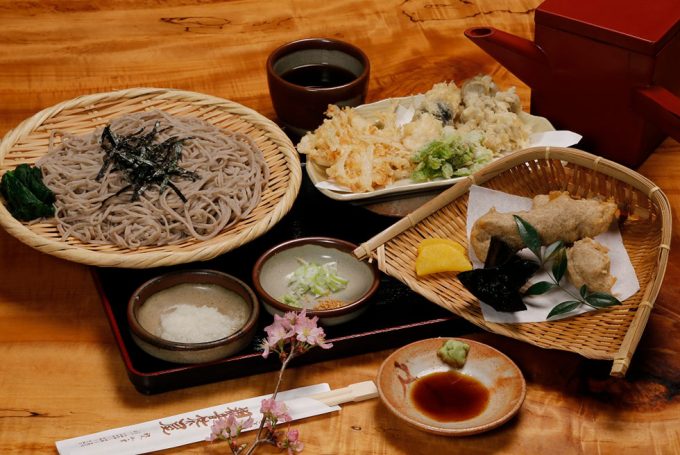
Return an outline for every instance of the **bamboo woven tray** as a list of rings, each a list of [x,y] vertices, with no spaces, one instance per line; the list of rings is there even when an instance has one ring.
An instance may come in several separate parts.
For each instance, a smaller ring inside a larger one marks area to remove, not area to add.
[[[398,279],[429,300],[489,331],[528,342],[538,346],[574,352],[589,358],[613,361],[611,374],[615,376],[625,375],[661,286],[668,258],[671,236],[671,216],[669,203],[664,193],[649,180],[626,167],[576,149],[537,147],[514,153],[488,166],[442,193],[437,197],[361,245],[354,252],[360,258],[370,257],[377,260],[381,271]],[[621,209],[630,215],[620,226],[623,241],[639,280],[640,290],[621,305],[602,311],[595,311],[553,322],[514,324],[489,323],[484,320],[478,301],[458,281],[446,273],[417,279],[414,269],[417,244],[426,237],[449,237],[467,246],[466,225],[468,190],[474,184],[521,196],[529,197],[555,190],[566,191],[576,197],[591,197],[598,195],[614,199]]]
[[[0,224],[13,236],[35,249],[64,259],[96,266],[143,268],[172,265],[207,260],[247,243],[271,229],[290,209],[299,191],[302,173],[298,154],[289,139],[274,123],[258,113],[235,102],[194,92],[154,88],[135,88],[118,91],[82,96],[45,109],[23,122],[5,136],[0,144],[0,175],[22,163],[33,163],[47,152],[50,133],[54,130],[76,134],[85,134],[106,125],[112,118],[145,110],[159,109],[180,117],[198,117],[218,127],[247,134],[262,150],[270,170],[270,180],[259,204],[249,215],[208,241],[188,240],[180,244],[157,247],[147,247],[130,250],[111,245],[96,245],[84,243],[71,238],[62,240],[54,224],[43,222],[29,225],[19,222],[9,213],[4,204],[0,204]]]

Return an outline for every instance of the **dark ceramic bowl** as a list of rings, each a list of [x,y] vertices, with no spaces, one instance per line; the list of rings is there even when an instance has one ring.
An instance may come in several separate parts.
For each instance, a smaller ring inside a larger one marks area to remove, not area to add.
[[[302,309],[282,302],[282,297],[289,292],[286,276],[298,268],[300,264],[299,258],[320,265],[333,261],[337,262],[337,275],[348,280],[347,287],[321,299],[336,299],[347,303],[339,308],[307,311],[309,317],[318,316],[320,324],[328,326],[345,323],[361,315],[369,306],[371,297],[378,289],[380,273],[375,263],[370,264],[359,260],[352,253],[357,246],[347,241],[325,237],[306,237],[285,242],[268,250],[259,258],[254,267],[252,277],[254,286],[266,310],[271,314],[281,314],[291,311],[298,311]]]
[[[308,38],[284,44],[271,53],[266,63],[266,69],[270,94],[275,111],[280,122],[297,134],[302,135],[317,128],[322,122],[329,103],[341,106],[357,106],[364,103],[368,87],[370,64],[368,58],[362,50],[346,42],[324,38]],[[316,78],[308,73],[306,78],[290,76],[295,72],[310,66],[323,67],[327,70],[331,67],[340,68],[335,77],[327,71],[323,72],[324,76]],[[339,77],[340,72],[348,77]]]
[[[167,361],[186,364],[208,362],[229,356],[246,348],[252,340],[256,332],[259,313],[259,304],[255,293],[242,281],[230,275],[218,271],[202,269],[170,272],[147,281],[134,292],[128,303],[127,318],[132,337],[141,349],[153,356]],[[184,326],[192,324],[198,326],[197,330],[188,333],[188,337],[182,341],[163,339],[162,322],[169,313],[179,311],[175,305],[183,303],[181,323],[196,315],[196,320],[187,322]],[[196,336],[206,336],[196,321],[201,321],[198,315],[202,313],[204,319],[206,310],[215,314],[214,310],[220,313],[220,317],[232,325],[230,334],[218,338],[205,341],[194,341]],[[167,293],[177,291],[179,285],[188,285],[189,297]],[[228,303],[235,300],[239,303]]]

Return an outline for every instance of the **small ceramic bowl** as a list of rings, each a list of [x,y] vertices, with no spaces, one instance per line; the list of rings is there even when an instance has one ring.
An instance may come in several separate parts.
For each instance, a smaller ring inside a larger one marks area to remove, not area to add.
[[[127,317],[132,338],[141,349],[153,356],[167,361],[186,364],[208,362],[229,356],[246,348],[255,336],[259,314],[259,305],[256,295],[244,282],[230,275],[218,271],[202,269],[170,272],[147,281],[134,292],[128,303]]]
[[[364,103],[368,88],[370,68],[369,59],[361,49],[349,43],[334,39],[324,38],[307,38],[284,44],[273,51],[266,62],[266,68],[269,90],[273,106],[280,122],[291,131],[300,136],[315,129],[322,123],[329,104],[341,106],[357,106]],[[340,74],[345,77],[337,79]]]
[[[377,386],[381,400],[394,415],[415,427],[430,433],[448,436],[462,436],[475,434],[490,430],[503,424],[518,412],[526,396],[526,383],[520,370],[512,360],[494,348],[474,340],[455,338],[432,338],[418,341],[405,346],[392,353],[383,363],[378,371]],[[432,418],[418,408],[412,395],[413,384],[428,374],[454,370],[479,381],[488,391],[488,403],[476,416],[454,421],[443,421]],[[468,344],[470,348],[465,365],[460,369],[456,369],[441,361],[435,352],[449,339],[461,341]]]
[[[337,274],[348,281],[345,288],[322,298],[348,302],[344,305],[336,308],[318,310],[308,309],[307,313],[309,317],[318,316],[320,324],[328,326],[345,323],[359,316],[368,308],[371,297],[378,289],[380,273],[376,265],[358,260],[352,253],[357,246],[343,240],[325,237],[306,237],[285,242],[267,250],[257,261],[252,272],[252,281],[266,311],[273,315],[293,311],[300,311],[301,308],[283,303],[283,296],[289,293],[287,276],[296,270],[301,264],[300,260],[321,265],[331,262],[337,262]]]

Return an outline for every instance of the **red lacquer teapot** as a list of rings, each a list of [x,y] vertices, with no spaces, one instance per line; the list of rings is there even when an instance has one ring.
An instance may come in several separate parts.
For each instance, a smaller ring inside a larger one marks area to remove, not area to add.
[[[573,130],[585,137],[580,147],[631,167],[640,165],[667,135],[680,141],[680,8],[680,0],[655,0],[648,2],[636,0],[547,0],[535,10],[535,42],[489,27],[467,28],[465,35],[531,87],[531,113],[547,117],[557,128]]]

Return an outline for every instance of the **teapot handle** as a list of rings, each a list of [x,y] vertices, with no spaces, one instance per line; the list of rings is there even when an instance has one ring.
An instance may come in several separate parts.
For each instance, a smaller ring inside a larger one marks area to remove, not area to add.
[[[655,123],[668,135],[674,138],[675,140],[680,141],[680,98],[665,88],[658,86],[651,86],[647,87],[634,89],[632,95],[632,103],[635,110],[651,121]]]

